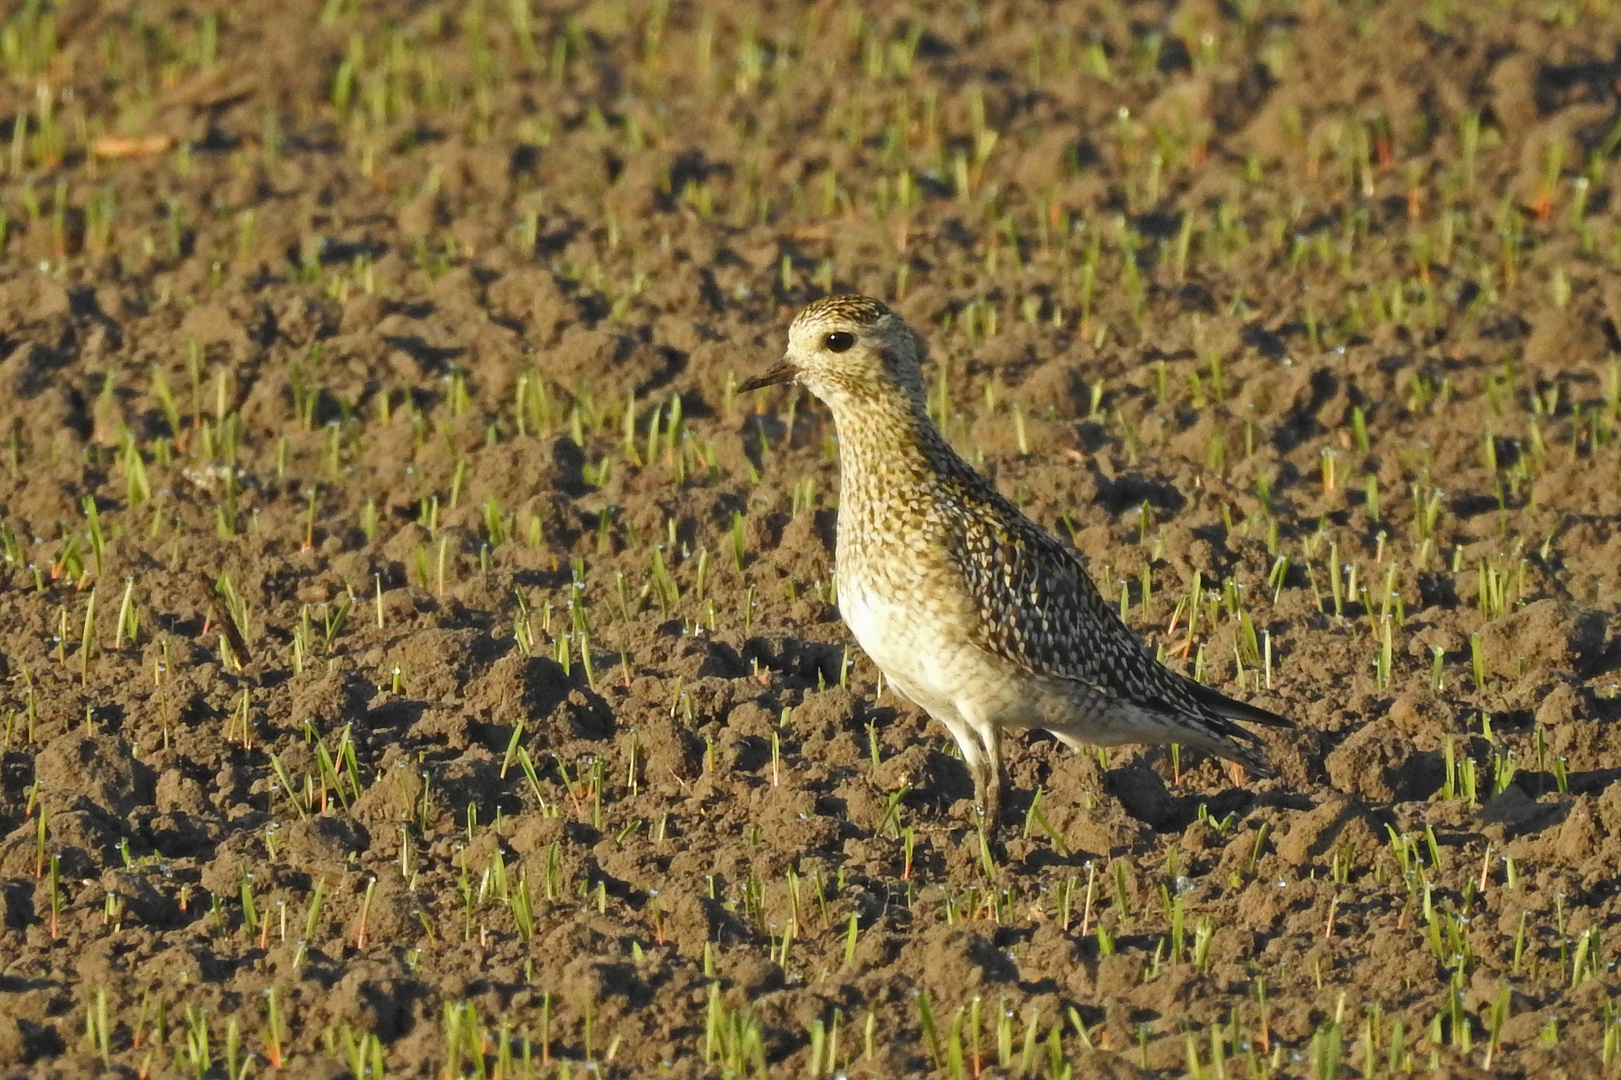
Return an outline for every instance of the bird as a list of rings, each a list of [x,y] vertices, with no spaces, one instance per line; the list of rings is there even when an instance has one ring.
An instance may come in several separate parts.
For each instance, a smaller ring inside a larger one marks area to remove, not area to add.
[[[1175,743],[1200,748],[1260,776],[1277,775],[1262,754],[1263,739],[1234,721],[1284,728],[1293,722],[1264,708],[1231,697],[1161,665],[1101,594],[1075,554],[1036,524],[952,449],[928,416],[922,366],[927,346],[883,301],[860,295],[832,295],[810,302],[790,323],[786,352],[776,364],[737,387],[743,392],[796,382],[827,406],[836,428],[840,476],[835,555],[836,607],[857,642],[893,687],[948,730],[974,783],[975,812],[983,835],[995,841],[1005,786],[1003,735],[1006,729],[1043,729],[1069,747]]]

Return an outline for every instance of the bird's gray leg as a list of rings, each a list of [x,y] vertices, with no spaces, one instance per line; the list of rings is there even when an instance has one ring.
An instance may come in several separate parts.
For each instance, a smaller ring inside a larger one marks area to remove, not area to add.
[[[959,716],[936,716],[948,728],[959,748],[965,765],[974,783],[976,808],[984,820],[994,822],[995,816],[987,807],[987,798],[999,804],[1000,798],[999,773],[999,756],[995,763],[988,759],[988,751],[979,728]]]
[[[989,767],[989,763],[982,760],[973,772],[975,788],[975,810],[980,819],[980,826],[994,837],[998,820],[998,810],[1000,799],[1000,790],[993,770]]]
[[[986,790],[982,793],[980,802],[988,824],[988,829],[993,838],[1000,823],[1004,782],[1004,769],[1002,749],[1002,732],[1000,726],[986,725],[978,729],[986,750]]]
[[[1002,748],[1002,731],[999,725],[969,720],[968,724],[982,753],[979,768],[975,771],[976,805],[981,817],[980,826],[988,842],[996,841],[1001,819],[1004,779]]]

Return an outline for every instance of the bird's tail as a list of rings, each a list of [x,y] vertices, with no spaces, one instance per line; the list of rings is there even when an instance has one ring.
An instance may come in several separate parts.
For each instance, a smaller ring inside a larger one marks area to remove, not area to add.
[[[1225,759],[1242,765],[1251,773],[1260,777],[1273,777],[1277,775],[1276,769],[1268,763],[1257,748],[1238,741],[1224,734],[1219,741],[1205,747]],[[1256,736],[1242,729],[1234,729],[1253,741],[1260,743]]]

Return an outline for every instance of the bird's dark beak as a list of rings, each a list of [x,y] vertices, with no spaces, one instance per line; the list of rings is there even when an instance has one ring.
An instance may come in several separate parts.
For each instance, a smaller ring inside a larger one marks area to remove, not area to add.
[[[768,386],[791,382],[796,376],[799,370],[784,357],[761,375],[746,381],[737,388],[741,392],[754,391]]]

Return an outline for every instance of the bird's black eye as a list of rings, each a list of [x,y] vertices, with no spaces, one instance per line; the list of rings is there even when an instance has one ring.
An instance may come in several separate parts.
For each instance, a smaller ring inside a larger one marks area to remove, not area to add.
[[[854,334],[842,331],[835,331],[827,334],[824,340],[825,347],[830,351],[836,353],[842,353],[853,347],[857,340]]]

